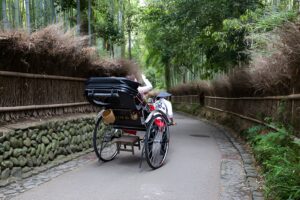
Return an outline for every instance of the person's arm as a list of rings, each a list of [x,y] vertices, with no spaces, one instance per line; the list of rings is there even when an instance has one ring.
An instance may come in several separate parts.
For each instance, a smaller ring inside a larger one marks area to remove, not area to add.
[[[172,106],[171,102],[165,99],[164,98],[165,104],[167,107],[167,112],[169,113],[167,113],[170,119],[171,118],[173,121],[173,115]]]
[[[153,87],[150,81],[143,75],[142,76],[143,81],[145,85],[146,86],[142,86],[138,87],[138,89],[139,93],[144,94],[152,90],[153,88]]]

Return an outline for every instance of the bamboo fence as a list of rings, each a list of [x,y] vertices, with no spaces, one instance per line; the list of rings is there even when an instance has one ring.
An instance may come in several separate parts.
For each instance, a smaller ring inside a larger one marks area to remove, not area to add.
[[[213,110],[220,112],[224,112],[252,122],[259,123],[264,125],[269,126],[265,119],[269,118],[282,122],[285,124],[292,124],[298,131],[300,128],[300,94],[292,94],[294,95],[282,96],[256,97],[252,97],[230,98],[222,97],[206,96],[201,98],[199,95],[177,96],[172,96],[172,103],[201,104],[207,108]]]
[[[4,121],[8,122],[14,120],[25,117],[35,117],[47,115],[54,115],[66,113],[93,111],[96,109],[87,102],[84,93],[85,83],[86,79],[82,78],[37,74],[4,71],[0,71],[0,123]]]

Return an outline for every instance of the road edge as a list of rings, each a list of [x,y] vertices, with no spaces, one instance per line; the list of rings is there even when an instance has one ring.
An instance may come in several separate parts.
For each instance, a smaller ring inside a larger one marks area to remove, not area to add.
[[[210,121],[202,117],[193,115],[188,113],[176,110],[175,112],[179,114],[184,115],[191,118],[196,119],[212,126],[216,128],[220,131],[236,150],[239,154],[244,171],[245,175],[245,179],[244,183],[250,190],[250,198],[253,200],[264,200],[264,198],[263,194],[260,190],[259,188],[260,186],[258,182],[259,176],[259,174],[254,166],[255,160],[253,156],[245,146],[246,146],[246,142],[237,137],[237,135],[235,131],[218,123],[214,121]],[[222,179],[222,162],[220,168],[221,172],[220,175]],[[221,188],[221,193],[224,192]]]

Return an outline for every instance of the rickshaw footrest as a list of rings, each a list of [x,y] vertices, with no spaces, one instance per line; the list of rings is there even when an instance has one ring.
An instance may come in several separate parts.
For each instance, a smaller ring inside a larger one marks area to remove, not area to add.
[[[120,153],[120,151],[132,152],[133,156],[134,154],[134,147],[138,147],[140,150],[140,138],[137,136],[122,136],[119,138],[114,139],[114,142],[118,144],[117,145],[118,153]],[[130,149],[127,149],[127,145],[131,147]],[[123,144],[124,148],[121,147]]]

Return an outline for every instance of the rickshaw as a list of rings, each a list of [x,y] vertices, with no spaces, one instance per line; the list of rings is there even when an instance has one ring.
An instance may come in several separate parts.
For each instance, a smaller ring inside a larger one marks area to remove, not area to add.
[[[169,147],[169,142],[170,136],[169,127],[171,123],[165,113],[159,110],[156,110],[144,100],[142,96],[137,89],[140,85],[139,83],[120,77],[92,77],[87,80],[86,85],[85,94],[89,102],[102,108],[97,117],[96,124],[93,134],[93,145],[96,155],[101,161],[106,162],[113,160],[121,151],[128,151],[134,153],[134,147],[142,148],[140,167],[144,156],[148,164],[151,168],[156,169],[162,166],[166,158]],[[145,132],[143,139],[136,135],[137,131]]]

